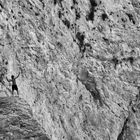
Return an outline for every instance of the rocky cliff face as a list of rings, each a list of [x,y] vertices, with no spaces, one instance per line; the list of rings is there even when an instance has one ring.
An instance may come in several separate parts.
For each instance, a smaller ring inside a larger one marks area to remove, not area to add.
[[[17,75],[19,71],[21,76],[16,80],[19,90],[20,98],[24,99],[30,106],[33,112],[33,116],[45,131],[45,132],[51,140],[140,140],[140,84],[139,86],[140,78],[140,27],[140,0],[0,0],[0,64],[1,96],[11,96],[11,83],[6,82],[6,76],[10,79],[10,75]]]
[[[1,97],[0,100],[0,140],[49,140],[49,139],[45,133],[45,132],[33,117],[33,115],[30,107],[29,106],[24,100],[17,97]]]

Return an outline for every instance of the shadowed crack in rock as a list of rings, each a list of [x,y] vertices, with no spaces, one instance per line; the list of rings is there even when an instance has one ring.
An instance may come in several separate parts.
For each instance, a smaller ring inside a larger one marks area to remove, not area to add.
[[[25,140],[23,139],[32,140],[48,140],[50,139],[46,136],[45,132],[34,118],[30,107],[24,100],[18,97],[1,97],[0,100],[0,140]]]

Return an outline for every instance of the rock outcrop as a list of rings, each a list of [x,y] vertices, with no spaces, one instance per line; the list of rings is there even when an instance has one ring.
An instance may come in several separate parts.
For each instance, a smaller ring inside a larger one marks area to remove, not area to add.
[[[45,131],[41,127],[39,124],[33,117],[32,111],[30,107],[24,100],[17,97],[0,97],[0,140],[50,140],[45,133]]]
[[[17,75],[20,71],[20,76],[16,81],[18,86],[20,97],[26,101],[31,107],[34,117],[40,125],[44,129],[47,136],[52,140],[140,140],[140,119],[139,121],[140,111],[140,64],[140,4],[140,0],[0,0],[0,89],[1,97],[11,96],[11,83],[7,82],[6,77],[10,78],[11,75]]]

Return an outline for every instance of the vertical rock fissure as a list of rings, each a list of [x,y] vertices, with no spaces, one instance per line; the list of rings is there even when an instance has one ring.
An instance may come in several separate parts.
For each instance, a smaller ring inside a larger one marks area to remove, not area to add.
[[[127,128],[127,125],[129,118],[126,118],[125,122],[124,120],[124,124],[122,128],[122,129],[117,138],[117,140],[124,140],[124,135]]]

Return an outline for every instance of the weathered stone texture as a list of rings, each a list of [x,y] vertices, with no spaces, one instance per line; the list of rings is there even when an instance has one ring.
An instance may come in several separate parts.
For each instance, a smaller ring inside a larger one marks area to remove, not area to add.
[[[139,86],[140,78],[140,18],[139,8],[140,4],[140,0],[0,0],[0,64],[1,96],[11,96],[11,85],[6,80],[6,75],[9,79],[12,74],[16,75],[20,72],[20,76],[17,80],[20,95],[31,107],[35,118],[44,129],[49,138],[53,140],[140,140],[140,122],[139,118],[140,112],[139,106],[140,102]]]
[[[21,99],[17,97],[0,97],[0,140],[38,140],[49,140],[49,139],[46,135],[44,130],[43,130],[39,124],[33,117],[32,111],[28,104],[22,99]]]

